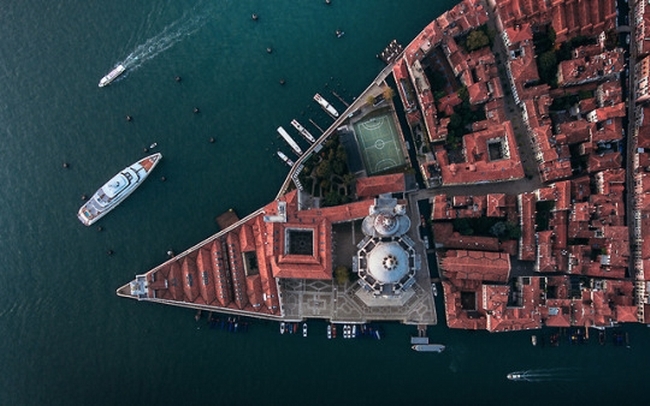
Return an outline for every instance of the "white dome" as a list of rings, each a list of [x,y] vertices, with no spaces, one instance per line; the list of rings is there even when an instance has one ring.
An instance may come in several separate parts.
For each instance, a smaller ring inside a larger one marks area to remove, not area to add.
[[[389,242],[385,243],[380,243],[371,250],[367,255],[367,264],[368,272],[378,281],[382,283],[397,283],[408,271],[408,254],[397,242]]]

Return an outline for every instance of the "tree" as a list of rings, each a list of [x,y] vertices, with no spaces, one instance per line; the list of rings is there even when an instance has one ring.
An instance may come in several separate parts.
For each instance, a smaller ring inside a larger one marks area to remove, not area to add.
[[[343,182],[345,186],[349,186],[354,182],[355,178],[354,174],[348,173],[347,173],[343,175]]]
[[[386,87],[383,92],[383,95],[385,99],[389,99],[388,100],[393,98],[395,94],[394,90],[390,87]]]
[[[556,40],[556,33],[552,25],[549,25],[547,32],[548,37],[552,44],[554,45]]]
[[[506,225],[506,237],[507,239],[516,240],[520,238],[521,236],[521,230],[520,226],[516,223],[511,222],[507,222]]]
[[[350,273],[347,267],[343,266],[338,266],[335,270],[334,275],[335,273],[335,278],[337,282],[339,285],[343,285],[349,282],[350,278]]]
[[[334,174],[341,176],[346,172],[346,165],[344,161],[338,159],[334,159],[331,164],[331,167]]]
[[[322,160],[318,165],[315,170],[315,174],[320,178],[324,178],[326,179],[330,177],[332,172],[331,164],[329,160]]]
[[[554,51],[547,51],[540,55],[538,59],[538,68],[541,81],[550,85],[553,87],[557,87],[557,68],[558,64],[556,54]]]
[[[329,191],[324,197],[321,203],[325,207],[335,206],[340,204],[341,202],[341,195],[339,195],[337,191]]]
[[[452,221],[453,225],[455,231],[457,231],[462,235],[472,235],[474,234],[474,230],[470,224],[467,218],[457,218]]]
[[[490,234],[494,235],[495,237],[499,237],[503,234],[505,233],[506,229],[507,228],[505,223],[501,221],[496,223],[490,228]]]
[[[490,42],[489,38],[483,30],[478,29],[471,32],[467,37],[466,43],[466,47],[469,52],[488,46]]]

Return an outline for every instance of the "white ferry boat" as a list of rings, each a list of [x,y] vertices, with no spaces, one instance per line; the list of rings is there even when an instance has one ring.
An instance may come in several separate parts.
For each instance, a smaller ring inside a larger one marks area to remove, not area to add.
[[[103,185],[79,210],[77,215],[79,219],[84,225],[89,226],[97,221],[113,209],[134,191],[147,177],[162,158],[162,154],[156,153],[140,160],[133,164],[125,168]]]
[[[327,102],[320,94],[316,93],[314,96],[314,100],[320,104],[329,114],[336,118],[340,115],[339,114],[336,109]]]
[[[127,69],[122,65],[121,64],[114,68],[114,69],[101,79],[98,85],[100,88],[105,86],[109,84],[124,72]]]
[[[276,152],[282,161],[284,161],[289,167],[293,166],[294,162],[285,154],[281,151],[279,150]]]
[[[311,143],[315,143],[317,141],[316,140],[309,131],[300,124],[297,120],[293,119],[291,122],[292,126],[308,141]]]
[[[298,156],[302,155],[304,153],[303,152],[296,142],[291,137],[282,126],[281,126],[277,128],[277,131],[284,139]]]

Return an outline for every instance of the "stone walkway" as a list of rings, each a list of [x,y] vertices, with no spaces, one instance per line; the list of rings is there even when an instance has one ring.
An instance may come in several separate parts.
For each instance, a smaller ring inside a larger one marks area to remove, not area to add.
[[[305,280],[280,280],[283,299],[284,319],[288,321],[298,321],[309,318],[317,318],[329,320],[338,323],[365,323],[371,321],[398,321],[408,324],[419,324],[436,325],[437,319],[428,274],[421,271],[418,276],[418,281],[413,287],[404,304],[398,306],[392,305],[380,306],[382,299],[375,299],[375,305],[370,305],[364,302],[360,296],[363,290],[355,281],[339,287],[335,281]]]

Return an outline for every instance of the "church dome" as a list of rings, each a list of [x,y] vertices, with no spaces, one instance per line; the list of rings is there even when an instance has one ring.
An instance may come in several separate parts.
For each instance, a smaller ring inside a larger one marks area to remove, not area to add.
[[[409,257],[407,252],[396,242],[389,242],[385,243],[380,243],[371,250],[367,255],[368,267],[368,272],[378,281],[382,283],[397,283],[408,271],[408,261]]]

